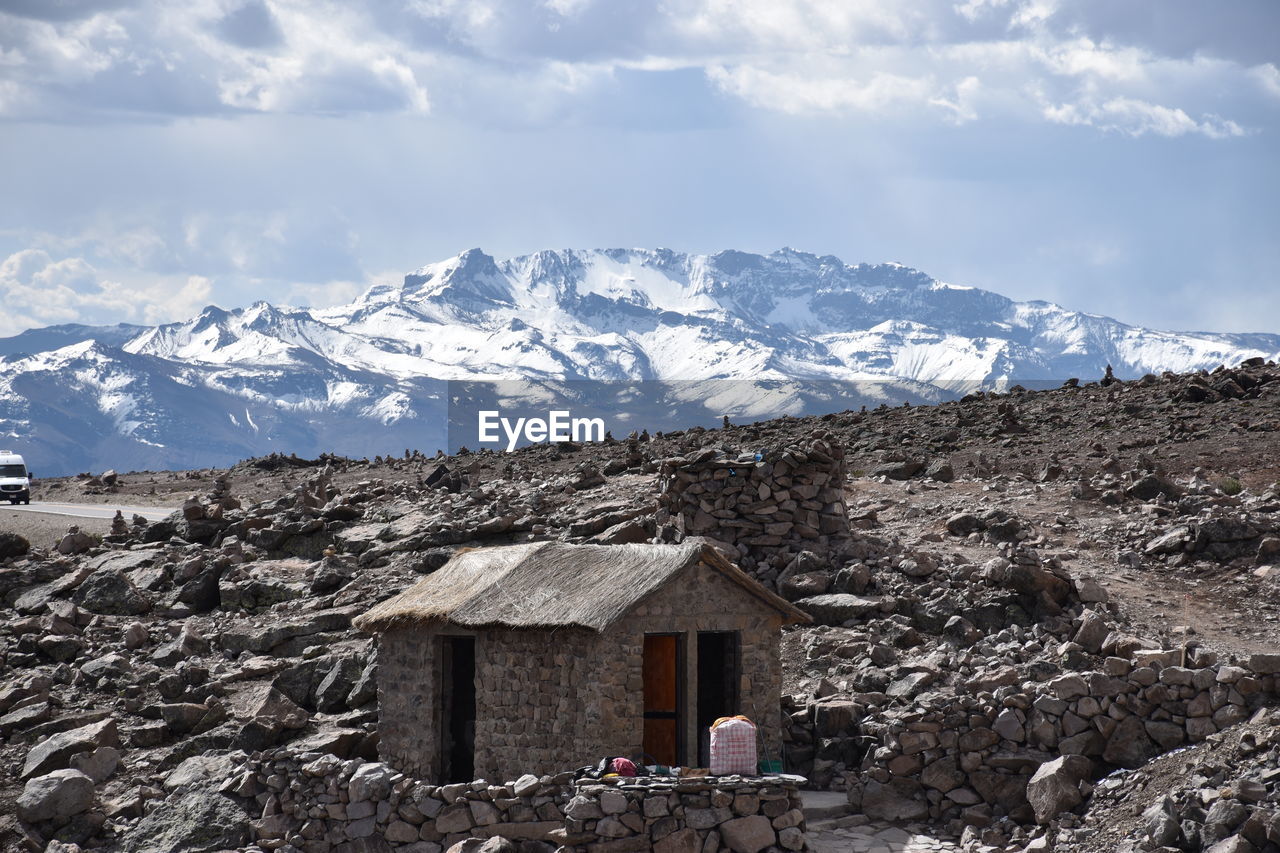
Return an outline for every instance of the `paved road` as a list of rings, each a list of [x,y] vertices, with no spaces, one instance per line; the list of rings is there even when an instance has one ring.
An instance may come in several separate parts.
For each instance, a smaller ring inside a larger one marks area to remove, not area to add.
[[[134,506],[107,504],[84,504],[61,502],[34,501],[29,505],[20,504],[12,505],[4,501],[0,501],[0,509],[6,510],[61,515],[94,519],[112,519],[117,510],[121,511],[128,522],[134,514],[142,515],[150,521],[157,521],[178,509],[174,507]]]

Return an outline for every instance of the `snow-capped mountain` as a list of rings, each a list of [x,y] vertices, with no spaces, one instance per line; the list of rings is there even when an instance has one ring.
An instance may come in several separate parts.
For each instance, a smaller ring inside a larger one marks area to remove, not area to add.
[[[270,452],[373,454],[463,444],[458,414],[481,399],[546,406],[551,398],[569,400],[577,410],[610,412],[614,431],[706,424],[726,412],[740,419],[840,409],[852,404],[936,400],[979,385],[1098,377],[1109,363],[1119,376],[1209,368],[1255,356],[1280,356],[1280,335],[1159,332],[1041,302],[1017,302],[987,291],[946,284],[900,264],[857,265],[787,249],[764,255],[731,251],[691,256],[667,250],[545,251],[500,262],[476,249],[412,272],[398,285],[376,285],[350,304],[324,309],[296,309],[260,303],[230,312],[211,306],[190,320],[153,327],[49,327],[0,341],[0,429],[39,473],[224,464],[246,456]],[[447,435],[452,396],[455,433]],[[512,380],[516,385],[457,384]]]

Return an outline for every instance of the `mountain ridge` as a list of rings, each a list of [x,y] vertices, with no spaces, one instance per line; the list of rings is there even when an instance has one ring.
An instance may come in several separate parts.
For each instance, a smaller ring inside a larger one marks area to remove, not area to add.
[[[348,304],[316,309],[256,303],[244,308],[207,307],[193,318],[155,326],[55,326],[0,340],[0,429],[45,469],[60,472],[108,467],[201,467],[268,452],[368,454],[449,441],[448,429],[436,422],[448,405],[448,381],[514,380],[561,389],[570,383],[744,383],[739,403],[727,387],[708,391],[705,417],[760,417],[841,402],[827,387],[847,383],[868,403],[936,400],[976,387],[1096,377],[1110,364],[1119,376],[1207,369],[1256,356],[1280,357],[1280,335],[1157,331],[1039,301],[1019,302],[979,288],[944,283],[902,264],[846,264],[838,258],[785,248],[766,255],[729,250],[701,256],[664,249],[545,250],[501,261],[476,248],[409,272],[399,284],[375,284]],[[666,429],[693,424],[645,423],[678,398],[683,417],[691,417],[690,388],[664,389],[632,417],[637,426]],[[750,384],[787,385],[771,412]],[[62,345],[23,355],[21,345]]]

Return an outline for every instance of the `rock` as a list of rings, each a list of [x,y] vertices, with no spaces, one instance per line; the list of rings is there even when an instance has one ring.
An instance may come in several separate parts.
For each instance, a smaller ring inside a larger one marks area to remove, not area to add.
[[[93,613],[108,615],[130,616],[148,612],[151,608],[151,601],[148,596],[140,591],[121,573],[108,569],[100,569],[92,574],[76,589],[72,599],[77,605]]]
[[[1241,835],[1232,835],[1205,848],[1204,853],[1257,853],[1257,848]]]
[[[72,756],[78,753],[91,751],[101,746],[119,746],[119,739],[115,721],[110,718],[67,731],[53,734],[30,749],[26,757],[21,775],[25,779],[67,767]]]
[[[317,710],[327,713],[345,710],[347,697],[352,691],[363,667],[354,656],[344,656],[336,659],[333,665],[315,689],[315,703]]]
[[[1075,580],[1077,595],[1081,601],[1087,604],[1096,603],[1106,603],[1109,599],[1107,591],[1096,579],[1089,577],[1082,577]]]
[[[19,534],[11,532],[0,532],[0,560],[23,556],[29,552],[30,544],[28,540]]]
[[[211,782],[220,783],[224,780],[231,777],[235,770],[235,766],[229,755],[198,755],[187,758],[165,776],[162,785],[167,790],[173,790],[178,788],[205,787]]]
[[[1150,556],[1179,553],[1184,550],[1185,543],[1193,536],[1188,526],[1177,526],[1163,534],[1152,539],[1144,547],[1144,553]]]
[[[1173,815],[1173,802],[1166,797],[1161,801],[1154,803],[1143,812],[1144,826],[1153,846],[1158,847],[1166,847],[1175,846],[1182,835],[1182,830],[1177,820]]]
[[[796,606],[810,615],[819,624],[840,625],[847,621],[860,619],[880,612],[880,601],[844,593],[833,593],[801,599],[795,602]]]
[[[62,769],[30,779],[16,802],[18,818],[30,823],[39,823],[51,820],[64,820],[85,811],[92,805],[95,788],[93,779],[78,770]]]
[[[1083,799],[1079,790],[1079,783],[1089,771],[1089,761],[1081,756],[1063,756],[1040,765],[1027,784],[1027,798],[1034,811],[1037,823],[1047,824],[1063,811],[1068,811],[1081,803]]]
[[[141,648],[149,642],[149,634],[147,628],[143,623],[135,621],[129,624],[126,628],[123,635],[123,640],[126,648],[134,650]]]
[[[899,821],[918,820],[928,816],[928,804],[923,795],[923,790],[917,781],[907,778],[895,778],[883,784],[871,779],[866,782],[863,792],[861,808],[863,813],[873,820]]]
[[[1100,653],[1103,644],[1110,632],[1110,628],[1104,619],[1098,614],[1091,610],[1085,610],[1081,615],[1081,625],[1072,640],[1091,653],[1096,654]]]
[[[536,794],[540,786],[540,781],[539,777],[533,774],[525,774],[515,781],[512,788],[513,792],[516,797],[523,797],[532,796]]]
[[[367,800],[383,800],[390,794],[394,772],[384,764],[378,763],[368,763],[360,766],[351,777],[347,787],[351,803]]]
[[[1160,748],[1148,736],[1142,719],[1135,715],[1130,715],[1119,722],[1106,742],[1102,755],[1103,760],[1111,764],[1130,769],[1139,767],[1160,753]]]
[[[109,746],[102,746],[88,752],[77,753],[70,758],[70,767],[89,776],[97,784],[104,782],[114,774],[119,764],[120,752],[116,748]]]
[[[1263,675],[1276,674],[1280,674],[1280,654],[1270,653],[1255,653],[1250,655],[1247,662],[1247,668],[1256,674]]]
[[[942,460],[936,460],[927,466],[924,476],[938,482],[951,482],[956,478],[953,466],[949,462]]]
[[[956,536],[966,536],[985,527],[978,516],[972,513],[962,512],[949,517],[945,524],[947,531]]]
[[[829,590],[832,584],[832,575],[824,571],[814,571],[789,576],[779,582],[779,591],[783,597],[791,601],[795,601],[799,599],[823,595]]]
[[[160,802],[120,838],[119,849],[139,853],[213,853],[242,846],[249,841],[249,815],[232,799],[211,789],[197,789],[175,794]]]
[[[718,826],[723,842],[735,853],[757,853],[775,844],[776,836],[769,819],[761,814],[728,820]]]
[[[55,547],[56,552],[65,555],[75,555],[83,553],[89,550],[97,544],[96,540],[91,536],[81,531],[78,526],[72,526]]]

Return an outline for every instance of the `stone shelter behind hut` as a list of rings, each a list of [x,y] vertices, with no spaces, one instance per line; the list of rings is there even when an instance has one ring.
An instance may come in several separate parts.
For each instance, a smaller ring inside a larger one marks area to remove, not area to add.
[[[581,545],[547,542],[461,550],[433,574],[354,620],[359,629],[379,635],[380,758],[407,774],[444,783],[483,778],[500,781],[592,764],[609,755],[641,756],[665,765],[708,767],[706,730],[715,717],[743,713],[759,726],[765,757],[781,758],[780,639],[783,624],[810,621],[806,615],[744,574],[701,539],[678,544]]]

